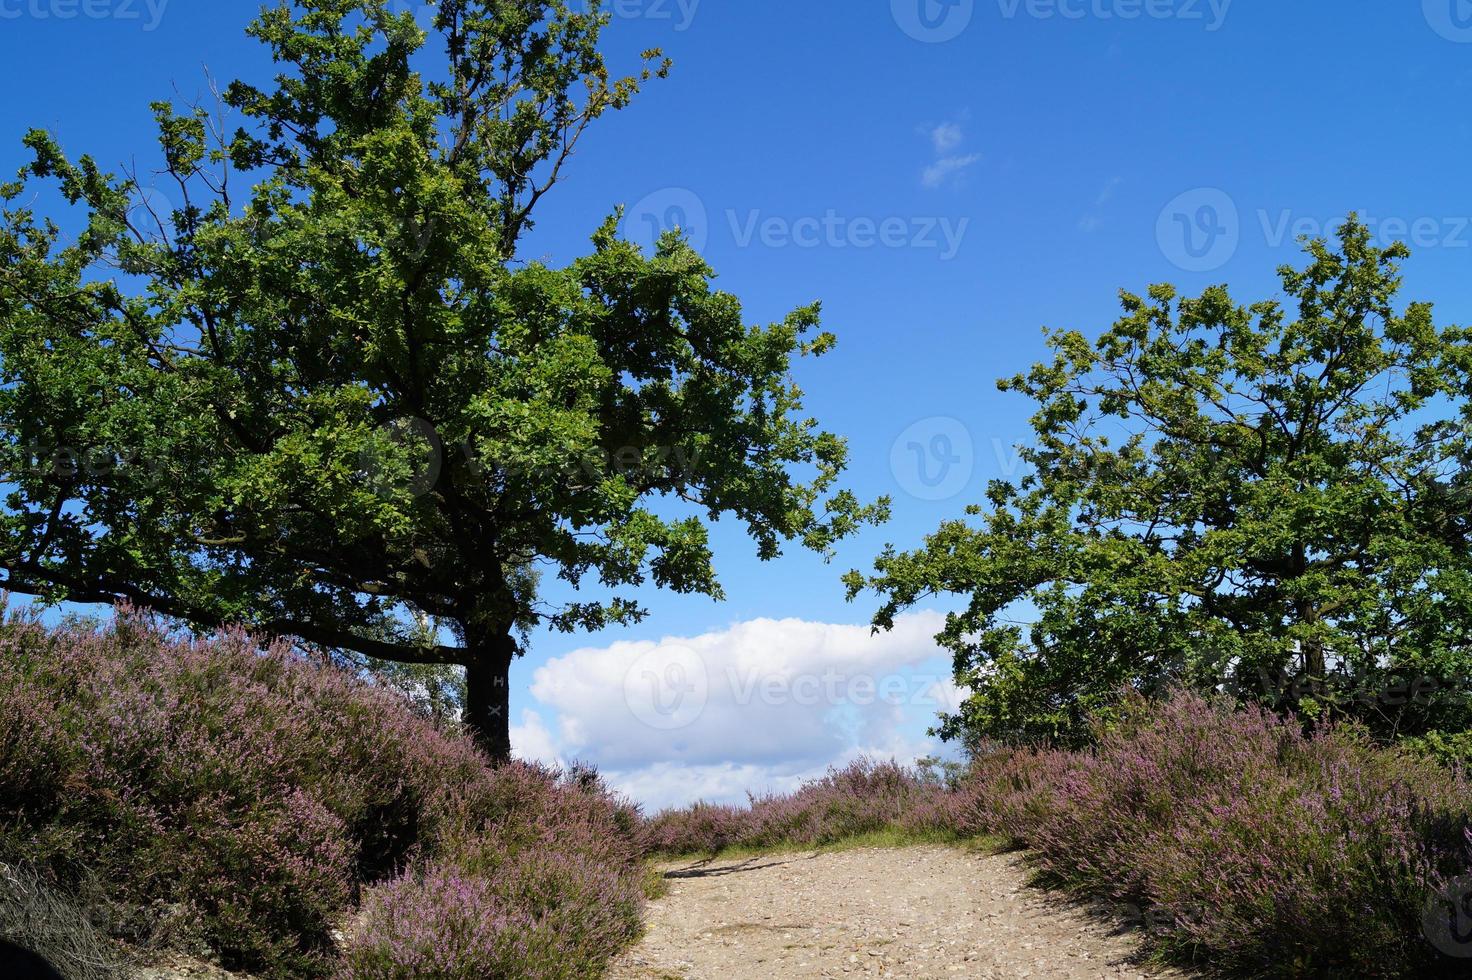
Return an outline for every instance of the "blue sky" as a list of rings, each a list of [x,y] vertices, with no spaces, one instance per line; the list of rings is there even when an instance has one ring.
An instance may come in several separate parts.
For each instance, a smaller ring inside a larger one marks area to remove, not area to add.
[[[858,751],[918,753],[935,706],[925,693],[946,667],[924,639],[931,620],[922,616],[888,641],[864,638],[871,602],[845,603],[838,573],[867,563],[887,540],[906,547],[979,496],[987,479],[1014,472],[1012,446],[1026,438],[1028,404],[993,384],[1040,358],[1043,325],[1099,331],[1116,316],[1116,291],[1168,280],[1188,291],[1227,281],[1244,301],[1276,294],[1275,266],[1296,260],[1295,235],[1323,231],[1352,208],[1375,220],[1384,237],[1412,242],[1406,296],[1434,300],[1446,321],[1472,317],[1472,194],[1469,189],[1472,5],[1462,0],[1270,3],[1259,0],[919,0],[619,0],[605,41],[616,64],[657,45],[676,60],[673,75],[588,136],[565,184],[546,202],[525,254],[561,264],[582,252],[594,227],[619,203],[629,206],[627,233],[640,239],[656,224],[678,218],[755,322],[819,298],[840,343],[834,354],[800,368],[812,411],[852,443],[849,485],[863,495],[895,497],[894,521],[845,544],[831,567],[803,553],[763,566],[737,528],[716,533],[727,602],[648,594],[649,622],[614,635],[540,636],[513,681],[519,746],[531,755],[589,758],[650,804],[782,785]],[[106,164],[151,164],[149,100],[205,94],[204,76],[260,78],[270,64],[241,29],[256,5],[179,0],[0,0],[0,58],[7,67],[10,97],[0,104],[0,172],[19,166],[21,133],[39,124]],[[652,697],[705,671],[696,717],[653,716],[637,703],[645,677]],[[863,674],[904,681],[900,706],[855,695],[850,682]],[[836,665],[846,684],[799,699],[794,677],[817,678]],[[747,681],[780,679],[765,700]]]

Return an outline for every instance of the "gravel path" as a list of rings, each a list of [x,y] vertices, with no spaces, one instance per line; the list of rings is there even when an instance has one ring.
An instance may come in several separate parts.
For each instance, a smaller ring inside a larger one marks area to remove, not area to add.
[[[1127,927],[1128,910],[1087,909],[1025,885],[1026,871],[1016,854],[979,854],[939,846],[779,855],[739,861],[670,865],[665,868],[671,891],[650,905],[647,938],[614,967],[609,980],[778,980],[856,975],[901,978],[1012,978],[1187,977],[1186,973],[1148,969],[1137,961],[1138,931]]]

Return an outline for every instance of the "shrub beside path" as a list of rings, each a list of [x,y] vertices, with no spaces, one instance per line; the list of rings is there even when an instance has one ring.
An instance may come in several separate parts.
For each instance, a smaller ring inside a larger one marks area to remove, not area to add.
[[[1025,885],[1028,874],[1019,855],[978,853],[949,847],[922,846],[782,854],[742,859],[662,865],[671,889],[649,906],[646,938],[615,965],[610,980],[765,980],[856,975],[899,978],[1013,978],[1186,977],[1190,974],[1152,967],[1139,961],[1139,930],[1122,927],[1121,910],[1080,905]]]

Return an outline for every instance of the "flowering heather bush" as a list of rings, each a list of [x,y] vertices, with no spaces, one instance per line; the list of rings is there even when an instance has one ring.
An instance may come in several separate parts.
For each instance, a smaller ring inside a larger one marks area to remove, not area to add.
[[[974,770],[964,824],[968,829],[996,831],[1033,850],[1046,878],[1076,889],[1151,907],[1168,926],[1153,937],[1167,953],[1205,958],[1214,964],[1266,975],[1420,976],[1450,965],[1426,937],[1424,923],[1431,894],[1472,866],[1466,833],[1472,822],[1472,789],[1463,777],[1422,757],[1376,746],[1354,729],[1326,730],[1307,736],[1290,720],[1181,693],[1165,702],[1132,701],[1124,721],[1100,732],[1097,747],[1084,753],[1038,752],[983,757]]]
[[[510,976],[509,964],[523,958],[525,951],[517,948],[517,937],[532,928],[531,916],[506,909],[485,879],[450,868],[437,867],[420,876],[409,875],[371,890],[365,901],[361,937],[353,941],[344,959],[342,976],[378,980],[403,977],[476,978]]]
[[[650,820],[645,829],[645,839],[651,853],[675,855],[690,854],[714,854],[733,846],[747,835],[753,824],[750,811],[744,808],[700,802],[688,807],[662,811]]]
[[[53,631],[14,614],[0,628],[0,862],[31,864],[63,884],[93,872],[106,889],[107,918],[122,939],[214,952],[225,964],[273,976],[321,976],[335,969],[332,929],[346,920],[361,889],[449,861],[466,861],[465,881],[508,868],[490,909],[508,921],[581,922],[558,953],[597,964],[637,929],[640,870],[636,811],[615,801],[589,773],[565,779],[523,764],[492,771],[469,741],[441,731],[390,692],[304,660],[280,645],[264,651],[241,633],[201,643],[171,640],[139,617],[125,614],[104,630],[74,625]]]
[[[347,980],[485,980],[490,977],[529,980],[593,980],[603,975],[608,960],[638,937],[643,896],[637,881],[613,868],[601,868],[582,854],[569,854],[542,847],[506,858],[494,873],[473,874],[453,865],[436,867],[423,874],[410,874],[369,891],[359,931],[345,954],[341,976]]]
[[[752,797],[747,808],[697,804],[689,808],[665,811],[649,821],[644,836],[652,852],[667,854],[714,853],[729,847],[764,848],[786,845],[819,846],[870,833],[892,831],[916,836],[949,834],[955,825],[954,797],[941,782],[926,773],[891,762],[859,761],[808,783],[792,794]]]
[[[638,812],[612,797],[591,772],[574,770],[566,785],[558,785],[531,767],[514,765],[497,773],[497,779],[472,782],[448,808],[460,822],[437,849],[447,861],[423,873],[412,872],[369,891],[364,916],[347,952],[341,976],[353,980],[479,980],[504,977],[531,980],[573,980],[601,977],[608,960],[638,937],[643,917],[642,852],[636,844],[640,820]]]

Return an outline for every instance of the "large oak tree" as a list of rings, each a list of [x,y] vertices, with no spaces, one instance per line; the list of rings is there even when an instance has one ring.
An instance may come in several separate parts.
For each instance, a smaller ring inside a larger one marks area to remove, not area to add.
[[[736,298],[713,289],[711,269],[674,233],[650,257],[617,236],[614,218],[593,234],[591,254],[562,269],[524,259],[519,243],[587,127],[668,67],[656,51],[631,78],[611,77],[597,43],[607,15],[557,0],[440,0],[428,31],[384,0],[305,0],[265,10],[248,31],[268,46],[281,71],[268,87],[234,82],[213,106],[155,105],[161,147],[160,196],[135,172],[116,176],[37,130],[25,137],[33,159],[4,190],[0,224],[0,420],[4,424],[3,478],[9,490],[0,524],[0,587],[53,601],[132,602],[206,629],[230,622],[399,663],[464,666],[467,719],[493,757],[508,756],[507,674],[529,628],[594,629],[639,619],[638,586],[718,596],[707,523],[725,517],[747,527],[763,560],[791,539],[820,552],[881,510],[832,487],[845,463],[845,444],[803,414],[792,361],[830,346],[812,306],[769,326],[747,326]],[[73,236],[37,214],[31,186],[52,181],[79,215]],[[549,575],[572,600],[550,603]]]
[[[1169,285],[1122,296],[1123,317],[1094,340],[1072,329],[1048,333],[1052,358],[998,384],[1037,403],[1020,481],[995,481],[967,519],[948,520],[915,551],[886,550],[872,575],[849,574],[851,596],[871,588],[883,596],[875,626],[887,629],[900,610],[939,595],[957,601],[939,640],[954,653],[957,678],[974,692],[945,728],[949,734],[1028,741],[1083,739],[1091,711],[1106,710],[1121,688],[1226,687],[1245,698],[1313,716],[1354,716],[1387,736],[1461,732],[1472,723],[1472,521],[1469,516],[1467,405],[1472,391],[1472,350],[1467,329],[1435,326],[1429,303],[1397,304],[1403,246],[1376,247],[1364,226],[1351,219],[1333,243],[1308,241],[1306,267],[1281,269],[1281,297],[1241,306],[1223,285],[1184,299]]]

